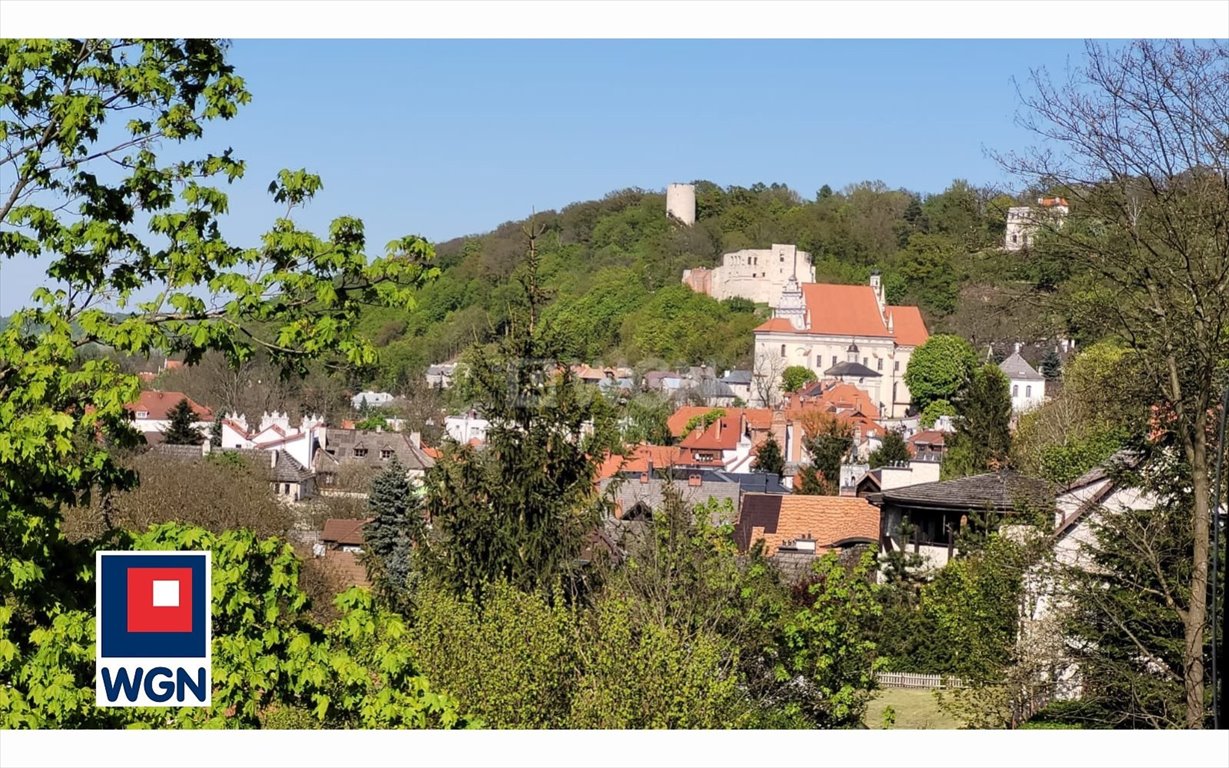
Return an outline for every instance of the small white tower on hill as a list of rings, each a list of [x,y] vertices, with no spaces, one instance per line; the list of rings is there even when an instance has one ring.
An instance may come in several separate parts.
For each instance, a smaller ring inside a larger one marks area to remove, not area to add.
[[[666,196],[667,214],[688,226],[694,225],[696,218],[696,205],[695,186],[691,184],[680,184],[676,183],[668,185]]]

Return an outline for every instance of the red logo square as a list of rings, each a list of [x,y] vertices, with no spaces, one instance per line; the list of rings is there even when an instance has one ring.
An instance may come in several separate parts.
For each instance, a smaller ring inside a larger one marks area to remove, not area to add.
[[[132,567],[127,570],[127,632],[192,632],[192,572],[190,568],[150,568]]]

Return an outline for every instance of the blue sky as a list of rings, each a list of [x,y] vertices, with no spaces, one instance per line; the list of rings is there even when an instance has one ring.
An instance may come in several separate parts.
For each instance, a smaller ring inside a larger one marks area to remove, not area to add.
[[[955,177],[978,183],[1008,183],[984,150],[1022,148],[1031,138],[1013,123],[1017,97],[1010,78],[1025,79],[1030,68],[1045,64],[1053,73],[1080,59],[1084,44],[1077,40],[778,40],[774,41],[484,40],[236,40],[230,53],[254,98],[233,122],[210,126],[203,144],[213,152],[230,145],[249,164],[246,178],[231,188],[231,212],[224,231],[235,241],[251,245],[279,212],[264,191],[280,167],[305,168],[322,175],[326,187],[299,220],[322,231],[335,215],[364,218],[373,255],[394,237],[414,233],[436,241],[492,229],[503,222],[631,186],[662,190],[670,182],[705,178],[721,185],[784,182],[809,198],[824,183],[836,188],[869,178],[924,192],[939,192]],[[0,266],[0,315],[18,308],[41,281],[45,265],[15,260]]]

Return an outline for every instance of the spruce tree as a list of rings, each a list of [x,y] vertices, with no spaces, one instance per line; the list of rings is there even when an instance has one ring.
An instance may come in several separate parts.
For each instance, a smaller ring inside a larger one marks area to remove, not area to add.
[[[204,437],[198,428],[194,426],[196,416],[186,398],[179,401],[172,409],[169,414],[169,425],[163,434],[163,443],[171,445],[199,445],[204,441]]]
[[[216,448],[220,448],[222,445],[222,419],[220,415],[215,417],[215,418],[209,440],[211,447]]]
[[[759,447],[753,467],[756,471],[764,472],[781,476],[784,471],[784,458],[779,444],[771,434]]]
[[[911,458],[905,441],[899,430],[889,430],[884,436],[881,446],[870,454],[868,458],[869,467],[873,469],[890,464],[908,462]]]
[[[1044,375],[1047,380],[1053,380],[1058,378],[1061,373],[1061,361],[1055,348],[1050,348],[1041,361],[1040,366],[1040,372]]]
[[[365,560],[369,576],[378,595],[395,609],[404,609],[409,603],[412,596],[412,578],[413,570],[412,551],[414,538],[420,534],[423,523],[420,509],[405,468],[394,455],[388,466],[373,479],[368,501],[368,511],[371,519],[364,528]]]
[[[956,421],[956,432],[947,438],[948,448],[941,470],[945,479],[978,474],[1003,468],[1007,463],[1011,446],[1010,424],[1012,409],[1008,380],[995,364],[987,364],[976,370],[958,396],[955,404],[958,414]]]

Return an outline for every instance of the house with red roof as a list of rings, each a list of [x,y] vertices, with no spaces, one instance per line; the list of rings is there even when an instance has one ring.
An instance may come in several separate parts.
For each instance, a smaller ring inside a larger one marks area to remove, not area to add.
[[[182,401],[186,399],[196,418],[192,424],[204,435],[208,436],[212,427],[213,413],[210,409],[197,403],[183,393],[175,391],[147,390],[141,392],[137,400],[124,406],[133,416],[133,424],[146,438],[147,442],[154,443],[161,442],[161,435],[170,425],[170,412]]]
[[[888,418],[900,418],[906,413],[911,397],[903,377],[913,350],[927,340],[928,332],[917,306],[887,306],[880,276],[875,272],[867,285],[843,285],[800,282],[792,278],[788,280],[776,305],[773,317],[755,329],[755,371],[773,371],[777,376],[788,366],[803,366],[813,371],[821,379],[832,379],[855,386],[865,391],[880,414]]]
[[[221,447],[225,449],[244,449],[279,450],[284,451],[304,467],[313,467],[316,451],[326,442],[326,430],[323,418],[316,416],[304,416],[297,426],[292,426],[288,414],[275,412],[262,414],[261,423],[255,428],[250,428],[244,415],[238,414],[225,414],[221,420]]]

